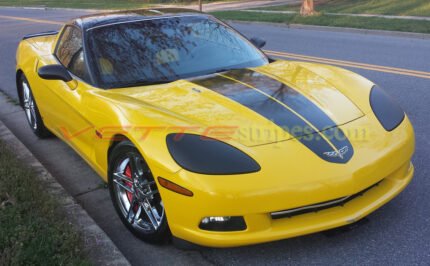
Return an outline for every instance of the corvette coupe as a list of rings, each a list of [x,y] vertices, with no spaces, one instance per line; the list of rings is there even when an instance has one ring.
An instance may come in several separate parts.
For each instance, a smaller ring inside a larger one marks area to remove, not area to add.
[[[125,226],[138,237],[150,243],[163,243],[169,240],[215,247],[227,247],[267,242],[320,231],[354,223],[388,202],[404,189],[411,180],[414,170],[411,160],[414,150],[414,133],[411,123],[399,105],[379,86],[359,75],[337,67],[306,62],[278,60],[267,57],[261,49],[266,42],[258,37],[248,39],[211,15],[184,9],[158,9],[113,12],[84,16],[65,24],[59,32],[49,32],[25,36],[18,46],[16,76],[18,96],[32,131],[40,138],[53,134],[67,143],[107,182],[114,207]]]

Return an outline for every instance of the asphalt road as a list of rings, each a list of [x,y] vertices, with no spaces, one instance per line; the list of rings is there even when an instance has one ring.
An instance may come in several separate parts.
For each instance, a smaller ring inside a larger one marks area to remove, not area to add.
[[[206,248],[200,251],[181,251],[170,245],[160,247],[148,245],[133,237],[123,226],[114,211],[107,191],[98,177],[75,152],[57,139],[38,140],[33,136],[28,127],[23,114],[15,108],[5,108],[4,104],[0,106],[0,117],[5,123],[59,181],[82,205],[99,225],[111,238],[133,265],[160,264],[190,265],[207,263],[227,265],[246,264],[329,264],[333,265],[352,264],[367,264],[430,265],[430,202],[429,159],[430,143],[426,132],[430,132],[430,79],[367,70],[359,68],[350,68],[374,81],[384,88],[400,102],[413,123],[416,133],[416,153],[413,159],[416,169],[415,177],[407,189],[392,201],[368,217],[368,222],[350,230],[336,230],[325,233],[319,233],[271,243],[245,247],[226,249],[212,249]],[[430,72],[430,39],[424,39],[352,33],[291,29],[273,26],[235,23],[232,25],[246,35],[264,37],[267,41],[267,49],[285,52]],[[84,13],[83,11],[56,10],[31,10],[0,8],[0,89],[11,97],[16,99],[15,84],[15,51],[20,38],[25,34],[57,29],[60,25],[10,19],[1,16],[25,17],[42,20],[64,21]]]

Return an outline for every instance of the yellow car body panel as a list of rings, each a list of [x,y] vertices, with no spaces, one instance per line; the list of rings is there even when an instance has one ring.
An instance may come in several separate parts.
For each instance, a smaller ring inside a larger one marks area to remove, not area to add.
[[[190,80],[180,80],[168,84],[109,90],[95,88],[78,79],[69,82],[42,80],[36,73],[41,66],[59,63],[52,54],[57,36],[45,36],[23,40],[19,46],[17,56],[17,71],[25,74],[31,87],[45,125],[52,132],[67,143],[93,167],[103,180],[107,182],[108,153],[115,136],[123,135],[133,142],[147,162],[154,176],[161,176],[193,192],[194,197],[187,197],[158,186],[163,200],[171,231],[174,236],[202,245],[218,247],[239,246],[276,240],[320,231],[355,222],[378,208],[402,191],[413,177],[413,167],[410,161],[414,150],[414,132],[407,116],[396,129],[388,132],[383,128],[374,114],[369,102],[369,96],[373,83],[362,77],[349,71],[331,66],[291,61],[278,61],[252,70],[285,83],[299,91],[324,111],[350,138],[355,154],[346,164],[329,163],[320,158],[293,137],[265,118],[213,91]],[[227,131],[231,134],[224,141],[236,147],[256,160],[261,167],[260,171],[248,174],[215,176],[193,173],[181,168],[170,155],[165,141],[167,134],[182,131],[216,136]],[[199,224],[202,218],[209,216],[243,216],[247,225],[247,230],[235,232],[213,232],[200,229]],[[271,213],[319,203],[355,194],[370,187],[362,195],[340,206],[288,218],[272,219]],[[264,138],[252,138],[252,130],[273,132]]]

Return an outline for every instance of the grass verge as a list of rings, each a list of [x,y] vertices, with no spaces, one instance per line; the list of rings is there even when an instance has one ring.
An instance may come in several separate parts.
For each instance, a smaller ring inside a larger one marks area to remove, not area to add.
[[[70,224],[64,217],[58,204],[52,196],[48,194],[31,169],[23,165],[7,147],[4,143],[0,141],[0,265],[90,265],[82,249],[82,240],[77,232],[73,230]]]
[[[421,33],[430,33],[430,21],[405,20],[403,19],[390,19],[373,17],[369,18],[345,16],[330,16],[322,14],[320,15],[308,17],[303,17],[299,15],[289,14],[277,14],[259,13],[239,11],[219,11],[211,13],[221,19],[228,20],[251,21],[268,22],[292,24],[317,25],[322,26],[344,27],[379,30],[397,31]]]
[[[80,0],[59,1],[57,0],[0,0],[0,6],[12,6],[39,7],[46,7],[69,8],[92,9],[126,9],[143,8],[147,7],[151,4],[147,1],[119,0],[121,1],[109,0],[104,1],[100,0],[88,0],[90,1]]]
[[[399,15],[412,16],[430,16],[430,1],[426,0],[359,0],[361,1],[353,0],[324,0],[320,1],[315,1],[316,5],[315,6],[316,10],[320,12],[339,13],[368,14]],[[260,8],[261,9],[283,11],[287,10],[298,11],[301,7],[297,5],[286,5],[284,6],[280,6]]]

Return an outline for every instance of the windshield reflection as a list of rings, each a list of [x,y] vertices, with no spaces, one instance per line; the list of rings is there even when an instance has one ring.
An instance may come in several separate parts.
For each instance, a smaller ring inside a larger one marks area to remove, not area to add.
[[[136,22],[131,22],[91,29],[88,34],[88,44],[99,84],[105,88],[115,88],[164,83],[184,78],[188,78],[237,68],[256,67],[268,63],[267,58],[257,49],[241,36],[229,28],[209,17],[200,15],[198,16],[168,17]]]

